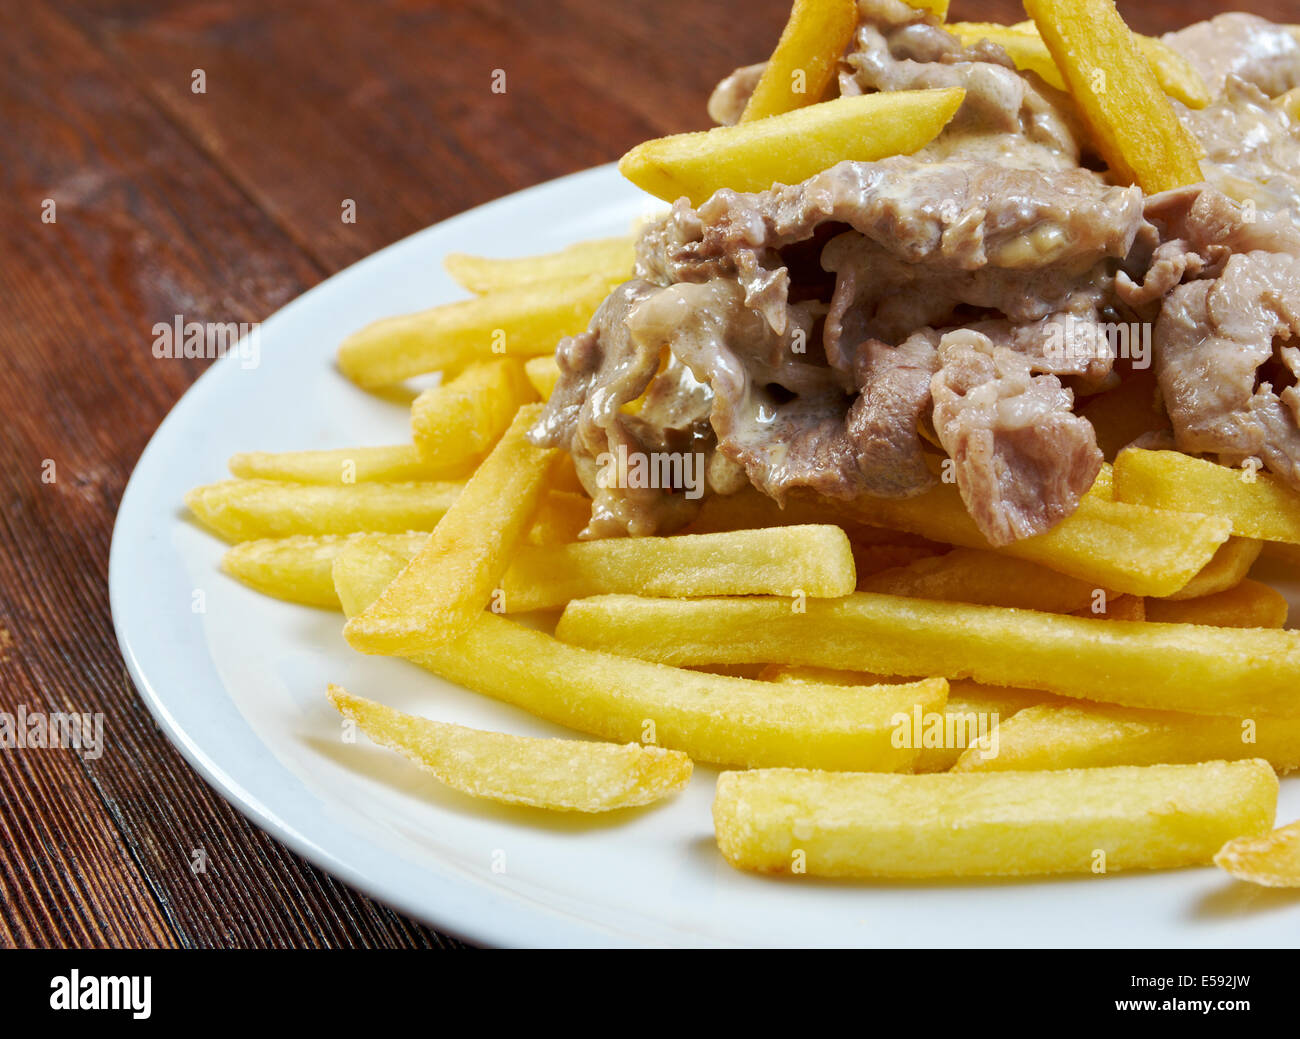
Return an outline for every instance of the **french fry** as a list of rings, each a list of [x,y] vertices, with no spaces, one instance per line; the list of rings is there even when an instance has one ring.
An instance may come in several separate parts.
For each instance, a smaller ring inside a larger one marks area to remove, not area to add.
[[[726,772],[719,776],[713,811],[717,843],[725,859],[735,867],[771,873],[804,873],[811,876],[917,878],[1110,872],[1207,864],[1229,838],[1266,833],[1275,815],[1278,784],[1271,768],[1262,760],[1024,773],[946,774],[915,776],[853,775],[786,769]]]
[[[335,609],[340,606],[331,571],[335,559],[349,546],[361,543],[379,546],[407,560],[418,552],[429,537],[427,531],[391,534],[370,533],[314,537],[300,536],[243,541],[230,549],[223,558],[222,570],[263,594],[297,603]]]
[[[334,486],[293,483],[275,480],[230,480],[195,488],[186,495],[186,505],[203,524],[230,542],[301,535],[331,535],[364,532],[432,531],[465,486],[458,482],[359,483],[354,485]]]
[[[1282,111],[1294,122],[1300,122],[1300,87],[1295,87],[1273,99],[1273,104]]]
[[[973,22],[953,23],[946,28],[969,46],[984,38],[1002,46],[1017,67],[1037,74],[1051,86],[1059,90],[1068,90],[1066,82],[1034,24],[1030,21],[1012,26]],[[1137,47],[1150,64],[1157,80],[1165,93],[1189,107],[1197,109],[1205,107],[1210,100],[1208,88],[1193,66],[1179,53],[1159,39],[1138,34],[1132,34]]]
[[[525,540],[527,544],[537,546],[551,546],[567,544],[576,541],[590,520],[592,501],[584,495],[560,490],[548,490]]]
[[[1213,558],[1184,587],[1164,597],[1175,601],[1209,596],[1235,587],[1242,582],[1261,553],[1262,542],[1252,539],[1232,536],[1216,552]]]
[[[337,685],[329,686],[329,699],[342,716],[355,722],[372,741],[396,751],[447,786],[473,797],[552,810],[594,813],[650,804],[686,787],[693,769],[690,759],[680,752],[632,743],[621,745],[577,740],[531,738],[470,728],[413,716],[351,694]]]
[[[908,597],[1020,608],[1050,612],[1067,613],[1090,608],[1097,596],[1094,584],[1055,573],[1038,564],[985,550],[957,548],[945,555],[921,559],[905,567],[881,572],[860,582],[859,590]]]
[[[943,740],[931,740],[929,727],[922,734],[928,738],[923,742],[913,772],[925,773],[946,771],[956,763],[969,746],[974,754],[982,752],[975,744],[978,735],[1024,709],[1038,704],[1062,702],[1058,697],[1036,690],[993,687],[967,680],[949,681],[949,694],[944,709]],[[853,672],[822,668],[769,665],[758,675],[762,680],[780,683],[805,684],[813,683],[855,685],[896,682],[901,680],[862,672]],[[959,736],[956,740],[946,738],[954,732]]]
[[[951,0],[903,0],[907,5],[916,9],[929,11],[939,23],[944,22],[947,16]]]
[[[1238,879],[1269,887],[1300,887],[1300,821],[1259,836],[1238,837],[1228,842],[1214,857],[1215,864]]]
[[[1265,541],[1261,555],[1270,563],[1296,570],[1300,570],[1300,544],[1294,544],[1271,541]]]
[[[862,545],[885,545],[924,548],[936,553],[946,551],[948,546],[913,534],[880,526],[872,526],[845,519],[834,504],[824,499],[790,496],[784,506],[749,485],[730,495],[714,494],[705,497],[698,513],[686,529],[686,533],[711,533],[796,525],[813,525],[835,522],[843,528],[854,543]]]
[[[447,680],[575,730],[618,742],[651,742],[686,753],[693,760],[738,767],[782,765],[850,770],[908,770],[916,759],[916,749],[894,746],[895,716],[902,712],[942,710],[948,686],[940,679],[882,688],[826,686],[783,687],[747,679],[665,667],[565,645],[551,636],[485,611],[460,638],[429,651],[401,655]],[[402,559],[373,546],[357,546],[340,555],[334,565],[336,587],[346,613],[355,616],[372,603],[404,565]]]
[[[885,92],[834,99],[751,122],[651,140],[633,148],[620,159],[619,169],[629,181],[670,203],[685,195],[697,207],[722,187],[742,192],[762,191],[777,183],[796,184],[844,160],[873,161],[892,155],[912,153],[932,141],[956,113],[965,96],[962,88]]]
[[[930,547],[886,542],[872,542],[866,543],[851,541],[854,566],[860,582],[878,574],[908,566],[920,560],[932,559],[936,554],[936,550]]]
[[[1161,87],[1166,94],[1190,108],[1197,109],[1206,107],[1210,100],[1209,90],[1203,79],[1192,64],[1179,52],[1160,39],[1139,34],[1133,34],[1139,49],[1149,62]]]
[[[1157,402],[1157,384],[1154,371],[1149,368],[1125,371],[1115,388],[1084,398],[1079,403],[1077,413],[1092,425],[1104,457],[1113,462],[1120,453],[1141,436],[1164,429],[1168,422]],[[1113,472],[1111,472],[1111,486],[1113,498]]]
[[[1000,555],[1042,564],[1052,570],[1105,589],[1126,594],[1167,596],[1180,590],[1209,563],[1230,534],[1231,524],[1225,518],[1155,509],[1106,500],[1101,493],[1085,493],[1076,511],[1045,534],[1019,540],[996,550]],[[968,513],[954,484],[941,484],[922,494],[908,499],[863,498],[833,511],[861,522],[908,531],[939,542],[987,550],[990,546]]]
[[[584,331],[597,308],[617,282],[607,276],[593,275],[584,278],[532,283],[415,313],[380,320],[347,337],[339,348],[338,365],[343,374],[363,388],[387,387],[416,375],[439,371],[457,371],[476,361],[492,359],[495,354],[523,357],[552,353],[561,338]]]
[[[555,388],[560,376],[559,367],[553,355],[528,358],[524,365],[527,378],[540,398],[545,401],[549,399]]]
[[[954,771],[1031,771],[1257,758],[1267,760],[1279,773],[1300,767],[1300,718],[1246,718],[1193,715],[1179,712],[1132,709],[1107,705],[1060,702],[1029,707],[999,724],[996,756],[964,753],[954,766]]]
[[[505,432],[521,407],[538,400],[517,359],[499,358],[494,360],[473,363],[447,382],[422,392],[411,405],[411,426],[415,449],[433,471],[466,473],[481,461]]]
[[[334,609],[340,608],[332,575],[333,561],[348,547],[359,542],[378,546],[408,562],[428,540],[428,530],[403,533],[364,533],[312,536],[305,535],[241,541],[227,551],[222,563],[224,571],[259,592],[291,602]],[[526,540],[531,545],[560,545],[574,542],[590,516],[590,500],[567,492],[547,491]]]
[[[1113,489],[1113,473],[1112,466],[1108,463],[1103,463],[1093,484],[1085,494],[1085,498],[1091,498],[1111,502],[1115,500]]]
[[[1083,617],[1100,618],[1116,621],[1142,622],[1148,619],[1146,615],[1145,599],[1141,597],[1124,595],[1114,597],[1099,595],[1095,601],[1088,607],[1080,610],[1070,611],[1071,615]]]
[[[571,602],[559,621],[556,636],[569,643],[678,666],[766,662],[816,666],[890,674],[972,678],[984,684],[1038,689],[1066,696],[1130,706],[1232,716],[1300,716],[1300,632],[1127,622],[861,593],[838,599],[722,598],[676,600],[605,596]]]
[[[1030,15],[1091,130],[1094,145],[1117,176],[1137,185],[1150,194],[1203,181],[1198,161],[1204,153],[1198,142],[1181,124],[1152,67],[1111,0],[1024,0],[1025,11]]]
[[[1243,537],[1300,544],[1300,494],[1270,474],[1249,469],[1234,469],[1174,451],[1153,451],[1131,448],[1120,453],[1115,462],[1115,487],[1118,500],[1176,511],[1212,513],[1230,519],[1234,533]]]
[[[947,29],[961,40],[964,45],[971,46],[982,40],[987,40],[1002,47],[1018,69],[1035,73],[1049,86],[1062,91],[1067,90],[1066,83],[1050,53],[1035,29],[1027,31],[1016,27],[984,22],[960,22],[948,25]]]
[[[854,559],[848,538],[839,527],[826,525],[773,528],[731,533],[607,539],[546,548],[525,548],[517,552],[502,580],[500,602],[505,612],[522,612],[559,607],[573,599],[608,593],[631,592],[670,597],[765,594],[834,597],[852,593],[855,585]]]
[[[822,100],[835,75],[838,63],[851,42],[857,25],[858,15],[856,0],[794,0],[790,15],[776,48],[768,62],[740,118],[741,122],[775,116]]]
[[[479,295],[505,291],[536,283],[561,281],[595,275],[622,280],[631,279],[635,258],[635,241],[630,235],[582,241],[553,253],[517,258],[499,259],[482,257],[460,253],[452,253],[444,256],[444,267],[454,280],[465,289]]]
[[[1220,627],[1261,628],[1285,628],[1289,609],[1287,599],[1272,587],[1257,581],[1245,579],[1232,588],[1197,598],[1183,599],[1146,599],[1146,619],[1153,622],[1196,624]]]
[[[363,614],[349,620],[343,633],[353,647],[366,653],[394,653],[413,645],[426,648],[445,643],[464,633],[487,606],[516,546],[531,526],[558,451],[532,446],[525,436],[540,414],[541,404],[522,407],[508,430],[473,476],[408,567]]]
[[[244,452],[232,456],[228,464],[233,477],[244,479],[265,479],[310,484],[333,485],[374,482],[404,482],[430,480],[466,474],[464,466],[458,471],[431,466],[419,455],[414,446],[404,445],[279,452]]]

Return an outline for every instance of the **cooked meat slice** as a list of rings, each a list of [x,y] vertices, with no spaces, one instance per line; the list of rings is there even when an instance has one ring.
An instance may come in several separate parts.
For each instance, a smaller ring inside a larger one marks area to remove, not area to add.
[[[1252,14],[1235,12],[1220,15],[1165,35],[1163,39],[1187,58],[1201,75],[1212,94],[1223,93],[1228,77],[1236,77],[1259,88],[1272,97],[1300,84],[1300,42],[1291,27],[1272,23]]]
[[[940,136],[918,154],[923,158],[979,157],[1022,168],[1052,170],[1077,166],[1084,133],[1067,98],[1029,73],[1019,72],[1002,47],[985,40],[969,47],[943,28],[931,13],[898,0],[859,0],[859,30],[841,65],[838,79],[841,96],[855,96],[869,91],[919,89],[960,86],[968,92],[961,110]],[[732,125],[739,120],[765,66],[761,63],[739,68],[719,83],[709,100],[708,113],[717,124]]]
[[[924,416],[928,416],[932,403],[930,381],[939,366],[937,347],[940,337],[934,329],[922,328],[896,347],[877,340],[868,340],[859,350],[857,361],[859,396],[848,412],[846,430],[866,495],[889,498],[909,497],[924,491],[936,481],[927,465],[923,443],[917,431]]]
[[[963,87],[967,93],[962,108],[938,139],[920,153],[921,157],[944,158],[956,156],[991,158],[995,155],[1009,165],[1047,170],[1078,166],[1082,134],[1067,99],[1033,75],[1019,72],[1002,48],[985,40],[969,48],[942,27],[928,11],[896,0],[859,0],[860,24],[853,46],[842,65],[839,88],[844,96],[874,91]]]
[[[717,279],[707,283],[683,283],[659,292],[636,310],[629,323],[631,338],[644,344],[662,344],[712,390],[711,424],[720,453],[743,467],[752,484],[780,502],[794,487],[807,487],[829,497],[851,497],[862,492],[862,478],[843,427],[850,399],[827,366],[803,360],[793,347],[796,331],[806,335],[811,319],[804,309],[790,307],[787,333],[781,334],[745,304],[743,291],[734,280]]]
[[[561,341],[556,355],[561,377],[530,439],[539,445],[562,447],[571,453],[581,482],[593,501],[592,519],[583,536],[597,537],[670,531],[690,521],[699,505],[699,497],[688,497],[684,487],[623,486],[609,478],[618,471],[611,464],[617,459],[704,456],[713,444],[707,419],[712,395],[708,387],[697,383],[685,366],[670,363],[661,369],[662,352],[659,343],[639,341],[629,333],[628,318],[640,305],[662,290],[646,281],[632,280],[618,287],[598,309],[587,332]],[[645,396],[639,414],[627,414],[623,406]]]
[[[1242,201],[1249,200],[1262,215],[1285,214],[1290,222],[1300,221],[1300,131],[1293,119],[1258,88],[1230,76],[1223,92],[1205,108],[1198,110],[1180,109],[1180,119],[1207,151],[1200,165],[1206,180],[1222,191]]]
[[[1300,396],[1295,385],[1300,356],[1295,344],[1300,333],[1300,258],[1292,255],[1258,251],[1233,255],[1218,278],[1192,281],[1172,290],[1161,311],[1154,335],[1157,375],[1179,449],[1191,453],[1214,453],[1230,465],[1252,456],[1260,459],[1266,467],[1300,491]]]
[[[1054,375],[1033,375],[1024,355],[995,345],[988,337],[964,328],[944,335],[939,346],[942,367],[932,380],[935,430],[954,465],[956,482],[969,513],[994,546],[1044,532],[1073,512],[1099,473],[1103,458],[1090,423],[1072,413],[1073,395]]]
[[[747,305],[763,313],[779,334],[789,279],[782,250],[810,239],[823,226],[842,224],[858,232],[859,264],[869,261],[869,274],[853,301],[872,310],[872,299],[890,309],[905,305],[892,327],[874,335],[896,343],[922,324],[934,324],[961,303],[1026,313],[1036,320],[1057,309],[1098,262],[1125,257],[1142,222],[1140,190],[1105,186],[1081,168],[1047,175],[979,161],[927,162],[900,156],[872,163],[843,162],[803,183],[748,195],[722,189],[696,212],[678,205],[665,223],[647,233],[637,260],[642,276],[690,280],[730,273],[745,287]],[[907,302],[919,297],[935,320],[913,320]],[[828,249],[821,266],[835,271]],[[1011,283],[1006,291],[997,291],[1005,279]]]
[[[1147,222],[1114,285],[1119,300],[1153,320],[1162,300],[1183,280],[1218,276],[1231,254],[1258,250],[1300,254],[1300,228],[1286,220],[1267,219],[1214,188],[1199,185],[1156,194],[1147,199],[1144,211]]]
[[[710,118],[719,125],[734,125],[738,122],[766,67],[766,61],[739,68],[717,84],[708,101],[707,110]]]

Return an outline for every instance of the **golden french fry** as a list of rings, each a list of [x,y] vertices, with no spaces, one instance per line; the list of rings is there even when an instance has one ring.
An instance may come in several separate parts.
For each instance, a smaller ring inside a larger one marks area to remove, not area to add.
[[[1066,82],[1033,22],[1029,21],[1012,26],[973,22],[953,23],[946,28],[956,35],[968,46],[986,38],[1002,47],[1018,68],[1036,73],[1051,86],[1059,90],[1068,90]],[[1165,93],[1191,108],[1204,108],[1210,100],[1207,87],[1193,66],[1179,53],[1157,38],[1132,34],[1137,47],[1150,64],[1157,80]]]
[[[451,788],[473,797],[558,811],[601,812],[649,804],[687,786],[693,766],[686,754],[653,746],[525,737],[476,729],[414,716],[351,694],[332,684],[327,696],[342,716],[356,722],[372,741],[396,751]]]
[[[294,483],[275,480],[230,480],[195,488],[186,495],[186,504],[199,520],[226,540],[234,542],[265,538],[282,538],[297,535],[329,535],[365,532],[432,531],[460,493],[465,484],[457,482],[359,483],[354,485],[334,486]]]
[[[1230,534],[1231,522],[1219,517],[1161,510],[1107,500],[1101,493],[1085,493],[1076,512],[1044,534],[1020,540],[994,551],[1004,556],[1038,563],[1052,570],[1105,589],[1126,594],[1166,596],[1180,590],[1207,565]],[[862,522],[908,531],[942,543],[988,550],[989,544],[970,517],[954,484],[941,484],[922,494],[908,499],[862,498],[837,510],[828,502],[827,510]]]
[[[495,354],[523,357],[552,353],[561,338],[584,331],[600,303],[617,282],[606,275],[592,275],[584,278],[532,283],[415,313],[380,320],[349,336],[339,348],[338,365],[343,374],[363,388],[389,386],[416,375],[439,371],[457,371],[475,361],[492,359]]]
[[[1146,600],[1141,597],[1125,595],[1110,597],[1103,594],[1098,596],[1090,606],[1081,610],[1070,611],[1070,615],[1118,621],[1139,622],[1147,620],[1145,604]]]
[[[860,581],[859,590],[891,595],[1066,613],[1089,609],[1097,598],[1097,590],[1093,584],[1056,573],[1038,564],[986,550],[958,548],[940,556],[921,559],[905,567],[882,572]]]
[[[794,0],[790,15],[776,48],[768,62],[741,116],[741,122],[778,115],[822,100],[835,75],[838,63],[853,39],[858,19],[857,0]]]
[[[950,0],[903,0],[907,5],[916,9],[929,11],[941,23],[947,18]]]
[[[467,467],[453,471],[429,465],[410,444],[404,445],[279,452],[246,452],[232,456],[228,464],[233,476],[243,479],[265,479],[309,484],[338,485],[373,482],[405,482],[440,479],[449,476],[463,476]]]
[[[923,721],[919,754],[913,770],[918,773],[941,772],[950,769],[969,747],[976,754],[990,741],[989,732],[1006,719],[1029,706],[1060,702],[1059,698],[1041,691],[987,686],[968,680],[952,680],[940,723],[935,725],[934,716]],[[857,685],[897,682],[902,680],[868,673],[786,665],[767,665],[758,676],[763,680],[777,683]]]
[[[1099,446],[1107,459],[1113,461],[1119,453],[1144,434],[1156,432],[1166,427],[1168,422],[1162,407],[1157,404],[1158,389],[1154,371],[1149,369],[1126,371],[1115,388],[1083,398],[1079,403],[1077,413],[1093,426]],[[1111,495],[1113,499],[1113,473],[1108,465],[1107,470],[1111,480]]]
[[[438,676],[578,731],[621,742],[651,742],[684,752],[694,760],[738,767],[781,765],[852,770],[894,770],[911,768],[917,750],[894,745],[895,717],[902,712],[942,710],[948,686],[940,679],[882,688],[825,686],[783,687],[747,679],[665,667],[565,645],[549,635],[484,611],[460,638],[428,651],[401,654]],[[339,555],[333,570],[344,612],[355,616],[373,602],[405,564],[401,559],[373,546],[357,546]]]
[[[1300,887],[1300,821],[1259,836],[1238,837],[1228,842],[1214,857],[1215,864],[1238,879],[1269,887]]]
[[[1178,712],[1135,709],[1098,704],[1057,703],[1032,706],[1001,722],[998,729],[996,755],[965,752],[954,765],[954,771],[1029,771],[1257,758],[1266,760],[1282,773],[1300,766],[1300,718],[1246,718],[1194,715]]]
[[[1294,122],[1300,122],[1300,87],[1295,87],[1273,99],[1273,104],[1284,112]]]
[[[891,674],[972,678],[985,684],[1040,689],[1062,695],[1138,707],[1238,716],[1300,716],[1300,632],[1128,622],[861,593],[841,598],[803,601],[764,597],[673,600],[608,595],[569,603],[555,632],[565,642],[677,666],[766,662],[817,666]]]
[[[1039,772],[973,773],[913,776],[853,775],[786,769],[725,772],[719,777],[714,805],[715,834],[721,853],[735,867],[771,873],[805,873],[812,876],[909,878],[1114,872],[1143,868],[1163,868],[1207,864],[1228,838],[1266,833],[1275,815],[1278,784],[1272,769],[1261,761]]]
[[[685,195],[697,207],[721,187],[743,192],[762,191],[777,183],[796,184],[844,160],[872,161],[898,154],[910,154],[931,141],[954,116],[965,97],[962,88],[885,92],[834,99],[764,119],[648,141],[632,149],[620,160],[619,169],[630,182],[669,202]]]
[[[340,607],[332,575],[333,562],[347,547],[358,542],[380,546],[407,563],[429,539],[428,530],[403,533],[358,533],[341,535],[297,536],[248,540],[237,543],[225,555],[222,565],[224,571],[260,593],[293,602],[335,609]],[[566,544],[574,541],[589,517],[591,500],[567,492],[547,491],[526,540],[529,544],[548,545]]]
[[[537,400],[518,360],[511,357],[473,363],[447,382],[422,392],[411,405],[411,425],[415,448],[428,466],[436,471],[465,473],[481,461],[505,432],[521,407]]]
[[[632,277],[635,255],[635,242],[631,235],[578,242],[554,253],[517,258],[497,259],[458,253],[448,254],[444,259],[444,267],[454,280],[465,289],[479,295],[509,290],[526,285],[597,275],[622,280]]]
[[[1016,27],[986,22],[959,22],[950,24],[946,28],[960,39],[964,45],[971,46],[982,40],[987,40],[1002,47],[1018,69],[1035,73],[1046,83],[1058,90],[1068,90],[1065,81],[1046,46],[1033,27],[1028,31]]]
[[[1116,494],[1119,500],[1175,511],[1208,513],[1229,518],[1234,533],[1243,537],[1300,544],[1300,495],[1277,478],[1256,468],[1233,469],[1174,451],[1153,451],[1130,448],[1119,454],[1114,465]]]
[[[302,604],[338,609],[339,603],[332,575],[333,562],[348,546],[362,543],[380,546],[406,560],[416,554],[429,537],[428,531],[386,534],[368,533],[314,537],[300,536],[243,541],[230,549],[222,560],[222,570],[263,594]]]
[[[1262,628],[1285,628],[1289,609],[1287,599],[1273,588],[1258,581],[1245,579],[1232,588],[1197,598],[1183,599],[1148,599],[1145,605],[1147,620],[1162,623],[1200,624],[1219,627]]]
[[[1277,564],[1292,569],[1300,569],[1300,544],[1293,544],[1270,541],[1265,541],[1261,555],[1271,563]]]
[[[854,566],[860,582],[879,574],[906,567],[921,560],[932,559],[936,554],[936,550],[931,547],[883,542],[863,543],[852,539],[851,543]]]
[[[1025,6],[1092,131],[1093,143],[1116,175],[1139,186],[1150,194],[1203,181],[1198,161],[1205,152],[1179,120],[1150,63],[1111,0],[1024,0]]]
[[[525,548],[517,551],[501,582],[500,602],[505,612],[522,612],[559,607],[573,599],[608,593],[631,592],[670,597],[764,594],[834,597],[852,593],[855,583],[854,559],[848,538],[839,527],[826,525],[773,528],[730,533],[606,539],[546,548]]]
[[[948,546],[917,535],[845,519],[834,505],[826,500],[791,496],[783,505],[749,485],[730,495],[714,494],[705,497],[698,513],[686,529],[686,533],[711,533],[783,526],[835,523],[843,528],[855,544],[863,546],[893,546],[923,548],[934,554],[946,551]]]
[[[1104,463],[1099,471],[1096,479],[1084,497],[1113,502],[1115,499],[1113,489],[1113,473],[1112,466],[1108,463]]]
[[[1203,79],[1192,64],[1179,52],[1160,39],[1139,34],[1133,34],[1139,49],[1149,62],[1161,87],[1165,93],[1190,108],[1197,109],[1206,107],[1210,100],[1209,90]]]
[[[573,543],[590,521],[592,502],[585,495],[566,491],[548,490],[525,540],[527,544],[537,546],[552,546]]]
[[[555,388],[560,376],[560,371],[554,356],[549,355],[527,359],[525,363],[525,370],[527,378],[540,398],[545,401],[549,399]]]
[[[1247,538],[1232,536],[1220,547],[1212,559],[1184,587],[1164,597],[1175,601],[1209,596],[1236,587],[1245,577],[1261,553],[1262,542]]]
[[[525,437],[541,412],[541,404],[522,407],[508,430],[469,480],[419,553],[401,574],[364,613],[349,620],[343,632],[352,647],[367,653],[394,653],[410,647],[426,648],[448,642],[464,632],[486,608],[514,549],[529,529],[545,489],[545,483],[558,451],[534,447]]]

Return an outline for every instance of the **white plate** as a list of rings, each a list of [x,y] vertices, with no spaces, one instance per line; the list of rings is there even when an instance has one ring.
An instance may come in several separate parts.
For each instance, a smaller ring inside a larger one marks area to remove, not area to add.
[[[140,460],[121,503],[111,551],[110,596],[119,640],[131,673],[159,724],[195,768],[246,815],[297,852],[369,894],[436,926],[480,942],[507,945],[1221,946],[1295,944],[1300,933],[1300,900],[1234,883],[1213,869],[1015,882],[858,884],[758,878],[726,867],[713,845],[710,809],[715,771],[699,767],[688,791],[660,807],[591,820],[496,806],[447,791],[391,753],[365,742],[342,744],[338,717],[323,697],[327,681],[406,710],[466,724],[540,736],[565,734],[522,713],[443,683],[403,662],[357,655],[341,640],[339,615],[262,598],[218,571],[223,545],[187,520],[181,502],[188,487],[224,478],[226,458],[237,450],[318,448],[399,442],[408,435],[406,409],[361,393],[335,372],[331,358],[342,335],[376,318],[449,300],[458,292],[440,268],[447,251],[521,255],[556,249],[578,239],[624,232],[632,219],[659,207],[604,167],[521,192],[416,234],[336,275],[276,314],[261,327],[261,366],[245,370],[235,355],[213,365],[165,420]],[[1284,781],[1279,821],[1300,816],[1300,782]]]

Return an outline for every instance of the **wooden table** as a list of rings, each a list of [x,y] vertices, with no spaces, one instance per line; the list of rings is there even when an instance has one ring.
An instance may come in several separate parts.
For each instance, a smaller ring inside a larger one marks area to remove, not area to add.
[[[0,752],[0,944],[26,946],[459,946],[457,942],[378,905],[307,864],[250,825],[201,781],[157,730],[123,670],[106,601],[107,558],[114,514],[132,467],[158,423],[207,364],[200,360],[155,360],[150,349],[155,321],[259,321],[330,274],[403,236],[483,201],[612,159],[643,138],[707,125],[704,103],[711,85],[734,66],[764,58],[780,32],[789,0],[424,0],[25,0],[0,5],[0,387],[3,505],[0,517],[0,710],[104,712],[109,748],[94,762],[67,751]],[[1156,32],[1224,9],[1210,0],[1131,2],[1120,5],[1137,30]],[[1023,16],[1014,0],[956,0],[954,17],[1014,21]],[[1300,0],[1251,0],[1252,9],[1278,20],[1300,21]],[[203,846],[208,872],[191,872],[191,849]],[[339,218],[346,199],[355,201],[356,223]],[[506,93],[491,91],[496,69],[506,72]]]

